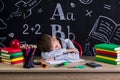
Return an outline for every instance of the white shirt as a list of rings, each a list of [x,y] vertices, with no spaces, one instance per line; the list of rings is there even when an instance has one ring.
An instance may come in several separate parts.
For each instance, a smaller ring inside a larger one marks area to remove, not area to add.
[[[75,48],[75,47],[71,40],[69,39],[63,39],[65,40],[61,39],[60,38],[62,49],[57,50],[53,50],[49,52],[41,52],[41,55],[43,59],[46,59],[55,58],[55,60],[68,60],[73,59],[71,60],[75,59],[73,60],[78,59],[81,57],[79,57],[79,53],[66,53],[66,49]]]

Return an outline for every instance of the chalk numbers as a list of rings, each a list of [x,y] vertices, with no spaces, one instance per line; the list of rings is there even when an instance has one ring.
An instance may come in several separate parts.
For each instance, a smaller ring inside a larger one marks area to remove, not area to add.
[[[25,35],[29,35],[30,33],[37,34],[41,34],[40,30],[41,28],[40,24],[36,24],[35,26],[31,27],[27,24],[24,24],[23,27],[23,34]]]

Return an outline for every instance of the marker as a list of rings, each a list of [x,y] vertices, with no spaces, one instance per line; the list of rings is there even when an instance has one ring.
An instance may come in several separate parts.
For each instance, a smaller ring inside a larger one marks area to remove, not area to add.
[[[86,67],[82,65],[81,65],[80,66],[70,67],[67,68],[78,68],[81,69]]]
[[[45,64],[40,65],[45,68],[47,68],[49,67]]]
[[[62,62],[64,63],[56,64],[55,67],[66,66],[67,66],[69,62]]]
[[[48,68],[48,64],[47,66],[44,62],[34,62],[35,65],[40,65],[45,68]]]

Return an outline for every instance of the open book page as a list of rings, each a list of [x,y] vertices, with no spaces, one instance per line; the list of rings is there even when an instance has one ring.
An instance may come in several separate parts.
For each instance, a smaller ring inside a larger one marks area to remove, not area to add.
[[[89,35],[89,36],[101,41],[105,42],[109,42],[109,40],[114,31],[114,30],[117,26],[115,22],[111,19],[105,16],[99,16],[99,17],[93,27]]]
[[[118,25],[117,26],[112,35],[111,36],[110,41],[111,43],[120,44],[120,24]]]
[[[83,59],[79,59],[77,60],[58,60],[50,61],[46,61],[47,63],[52,64],[59,64],[65,62],[77,62],[86,61]]]

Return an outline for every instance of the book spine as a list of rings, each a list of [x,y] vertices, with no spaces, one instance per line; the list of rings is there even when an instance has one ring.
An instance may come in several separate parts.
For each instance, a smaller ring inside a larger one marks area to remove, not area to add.
[[[120,65],[118,62],[106,59],[97,57],[95,58],[96,60],[97,61],[103,62],[116,65]]]
[[[11,58],[10,57],[2,56],[2,59],[5,59],[10,60]]]
[[[1,48],[1,52],[6,53],[10,53],[6,50],[2,50]]]
[[[96,55],[96,57],[106,59],[114,61],[120,61],[120,59],[113,58],[104,56],[98,55]]]
[[[1,48],[1,52],[8,53],[9,54],[13,53],[22,52],[22,50],[21,49],[17,49],[10,47],[6,47],[8,48]]]
[[[10,55],[9,54],[1,53],[1,56],[10,57]]]

